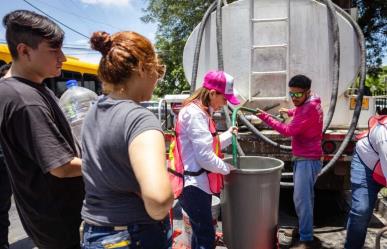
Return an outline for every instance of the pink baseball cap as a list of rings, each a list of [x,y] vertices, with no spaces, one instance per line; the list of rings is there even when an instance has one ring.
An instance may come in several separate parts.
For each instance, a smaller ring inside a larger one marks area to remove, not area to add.
[[[236,105],[240,104],[240,102],[234,94],[233,84],[234,82],[234,78],[230,75],[222,71],[211,71],[207,72],[204,78],[203,87],[209,90],[215,90],[220,93],[224,94],[225,97],[227,101],[234,105]]]

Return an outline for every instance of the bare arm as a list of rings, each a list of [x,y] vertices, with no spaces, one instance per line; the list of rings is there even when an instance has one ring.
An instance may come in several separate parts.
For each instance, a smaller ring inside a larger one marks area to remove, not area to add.
[[[80,158],[76,157],[74,157],[71,161],[59,167],[53,169],[49,171],[51,175],[55,176],[59,178],[77,177],[82,175],[81,170],[82,161]]]
[[[141,194],[147,212],[153,219],[158,220],[164,219],[167,215],[173,203],[173,194],[167,171],[165,157],[165,147],[164,138],[161,132],[156,130],[150,130],[142,133],[135,138],[134,139],[129,146],[129,155],[132,167],[140,186]]]

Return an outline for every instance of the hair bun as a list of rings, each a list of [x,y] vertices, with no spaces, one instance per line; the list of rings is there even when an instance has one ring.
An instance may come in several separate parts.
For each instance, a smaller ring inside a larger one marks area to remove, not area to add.
[[[99,31],[98,32],[94,32],[91,38],[90,37],[90,41],[92,49],[99,51],[104,56],[109,52],[112,46],[112,41],[110,36],[107,32]]]

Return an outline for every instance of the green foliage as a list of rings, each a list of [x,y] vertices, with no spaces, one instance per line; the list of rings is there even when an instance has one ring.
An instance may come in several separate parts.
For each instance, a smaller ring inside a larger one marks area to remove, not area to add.
[[[166,94],[174,94],[179,93],[184,90],[189,90],[189,85],[185,78],[182,62],[183,52],[185,44],[190,34],[198,23],[200,22],[204,13],[212,1],[204,0],[149,0],[148,7],[145,9],[146,15],[141,19],[145,22],[150,22],[157,23],[158,25],[156,40],[156,44],[155,44],[160,56],[167,67],[167,71],[163,81],[160,82],[155,90],[155,95],[162,96]]]
[[[387,89],[387,66],[386,66],[379,68],[380,73],[378,75],[368,74],[367,74],[365,83],[366,89],[365,95],[380,95],[380,94],[384,95],[386,93],[384,93]],[[359,87],[359,79],[357,79],[355,85],[355,87]]]
[[[387,0],[352,0],[354,6],[357,6],[359,14],[358,23],[362,30],[366,41],[367,55],[367,72],[370,77],[376,80],[382,72],[382,68],[381,68],[383,57],[387,55],[387,48],[386,50],[387,42]]]
[[[373,95],[378,92],[382,91],[386,91],[386,84],[384,81],[384,77],[380,75],[380,76],[369,75],[366,79],[365,85],[368,87]]]

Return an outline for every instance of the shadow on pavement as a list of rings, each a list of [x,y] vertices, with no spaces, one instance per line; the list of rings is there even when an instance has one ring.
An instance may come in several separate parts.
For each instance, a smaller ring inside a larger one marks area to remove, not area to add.
[[[34,244],[32,240],[28,237],[21,240],[19,240],[15,242],[10,245],[10,249],[37,249]]]

